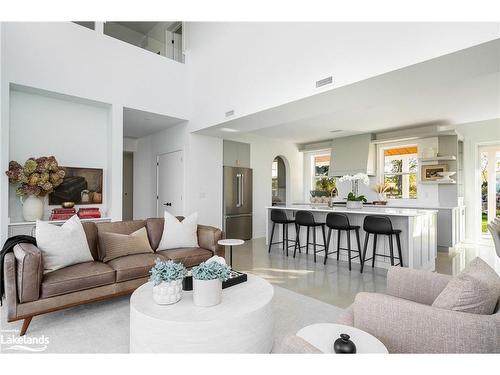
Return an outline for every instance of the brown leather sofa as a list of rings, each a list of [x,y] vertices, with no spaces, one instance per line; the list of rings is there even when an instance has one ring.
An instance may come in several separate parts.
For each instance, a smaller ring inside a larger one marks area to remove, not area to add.
[[[88,222],[83,224],[87,239],[94,261],[69,266],[43,275],[42,251],[35,246],[27,243],[16,245],[13,252],[6,255],[4,262],[4,274],[7,309],[7,318],[9,322],[24,319],[20,335],[24,335],[31,321],[34,316],[84,304],[98,301],[132,293],[138,287],[148,281],[149,271],[157,258],[174,260],[182,263],[188,268],[195,266],[215,255],[224,257],[224,248],[216,243],[223,238],[223,233],[220,229],[202,225],[198,226],[198,248],[184,248],[156,251],[163,233],[164,218],[150,218],[150,219],[97,224]],[[130,234],[142,227],[146,227],[150,244],[155,253],[139,254],[130,255],[114,259],[106,263],[102,262],[104,255],[98,244],[98,232],[111,232],[123,234]]]

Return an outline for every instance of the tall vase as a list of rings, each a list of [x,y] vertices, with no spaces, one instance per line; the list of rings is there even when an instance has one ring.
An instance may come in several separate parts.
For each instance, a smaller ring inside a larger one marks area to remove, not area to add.
[[[38,220],[43,218],[44,208],[44,204],[42,199],[38,197],[33,195],[29,195],[24,201],[22,196],[20,199],[23,206],[22,211],[23,217],[25,221],[33,221]]]
[[[216,305],[221,303],[222,295],[222,283],[219,279],[209,280],[198,280],[193,278],[193,301],[196,306],[207,307]]]

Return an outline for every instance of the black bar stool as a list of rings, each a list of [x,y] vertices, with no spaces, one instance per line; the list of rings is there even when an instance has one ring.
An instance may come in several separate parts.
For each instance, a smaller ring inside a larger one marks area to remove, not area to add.
[[[403,262],[401,249],[400,236],[401,230],[393,229],[392,222],[389,217],[385,216],[371,215],[364,218],[363,228],[366,233],[365,238],[363,254],[363,260],[361,266],[361,272],[363,271],[363,267],[366,260],[366,256],[369,237],[370,234],[374,234],[373,245],[373,256],[367,260],[372,259],[372,268],[374,267],[376,256],[389,257],[391,261],[391,266],[395,266],[394,261],[395,259],[399,260],[399,265],[403,268]],[[390,256],[376,253],[377,235],[385,235],[389,236],[389,240]],[[398,258],[394,257],[393,240],[392,235],[395,235],[398,249]]]
[[[301,248],[306,248],[306,254],[308,254],[309,244],[313,245],[314,257],[314,262],[316,262],[316,255],[317,253],[327,249],[326,242],[325,227],[325,223],[316,223],[313,214],[309,211],[297,211],[295,215],[296,233],[296,240],[294,250],[294,258],[295,258],[297,247],[301,253]],[[307,236],[306,245],[301,247],[299,239],[301,226],[305,226],[307,229]],[[323,245],[317,244],[316,241],[316,227],[321,226],[323,237]],[[310,228],[312,228],[313,236],[313,241],[311,244],[309,241],[309,236]],[[324,248],[318,251],[316,249],[317,245]]]
[[[286,248],[286,256],[288,256],[288,250],[290,247],[294,247],[294,244],[290,245],[289,246],[288,227],[289,224],[295,223],[295,221],[288,219],[285,211],[280,209],[272,209],[270,217],[273,224],[270,238],[269,242],[269,246],[268,253],[272,252],[271,251],[271,246],[277,244],[283,244],[283,252]],[[283,224],[283,239],[284,240],[272,243],[275,228],[276,224]]]
[[[326,225],[329,229],[328,232],[327,243],[327,247],[325,250],[325,255],[324,264],[326,264],[328,255],[336,253],[337,255],[337,261],[339,260],[340,250],[348,250],[348,257],[349,269],[351,272],[351,260],[359,257],[361,264],[363,260],[361,254],[361,249],[359,233],[360,226],[351,225],[348,218],[346,214],[339,213],[329,212],[326,218]],[[337,250],[332,252],[328,252],[330,244],[331,236],[333,230],[338,230],[337,243]],[[351,257],[351,242],[350,233],[353,229],[355,232],[357,243],[357,251],[358,255]],[[342,231],[345,231],[347,235],[347,249],[340,247],[341,237]]]

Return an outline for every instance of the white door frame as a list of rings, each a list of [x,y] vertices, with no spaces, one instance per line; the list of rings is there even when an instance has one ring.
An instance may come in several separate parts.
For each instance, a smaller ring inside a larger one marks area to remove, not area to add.
[[[171,154],[178,152],[181,152],[181,161],[183,165],[182,168],[184,171],[184,154],[182,149],[176,149],[178,150],[168,151],[170,152],[161,153],[156,155],[156,200],[155,198],[156,204],[156,215],[158,218],[159,212],[158,208],[159,206],[158,202],[159,198],[159,160],[161,156]],[[181,200],[184,208],[184,201],[183,197],[184,193],[184,176],[183,174],[182,185],[182,190],[183,192],[181,196]]]
[[[481,190],[479,182],[481,178],[480,172],[481,170],[481,162],[480,153],[484,151],[492,151],[500,147],[500,143],[496,142],[483,142],[475,145],[475,163],[476,167],[475,188],[475,210],[474,208],[475,216],[475,226],[477,234],[477,243],[490,244],[492,243],[492,239],[489,232],[483,233],[482,230],[482,201]],[[490,181],[493,177],[489,175]],[[494,201],[496,206],[496,195]],[[492,167],[495,168],[495,162]],[[496,187],[496,183],[492,185]],[[492,175],[496,178],[495,174]]]

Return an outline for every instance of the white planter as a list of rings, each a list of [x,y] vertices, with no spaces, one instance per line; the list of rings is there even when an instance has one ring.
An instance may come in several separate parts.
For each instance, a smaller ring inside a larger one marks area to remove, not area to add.
[[[23,200],[23,196],[20,199],[23,206],[22,210],[24,221],[32,221],[39,220],[43,218],[44,204],[42,199],[35,196],[31,195]]]
[[[174,304],[180,300],[182,296],[182,279],[169,282],[164,281],[158,285],[153,286],[153,298],[156,303],[162,305]]]
[[[222,283],[219,279],[211,280],[198,280],[193,278],[193,301],[195,305],[203,307],[207,307],[216,305],[220,303],[222,299]]]
[[[363,202],[361,201],[347,201],[346,207],[349,209],[359,209],[363,208]]]

